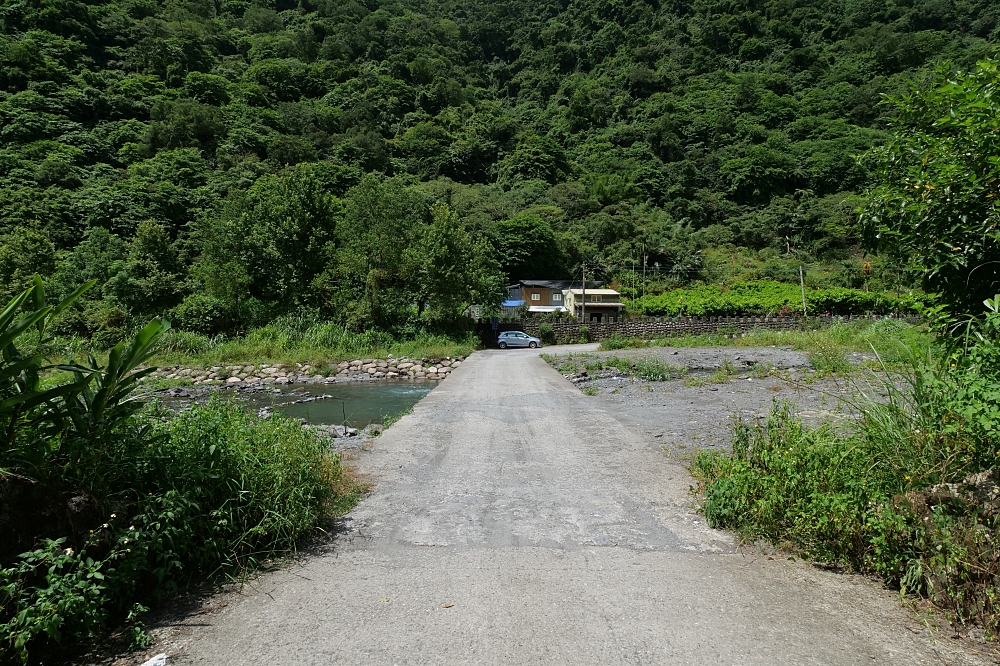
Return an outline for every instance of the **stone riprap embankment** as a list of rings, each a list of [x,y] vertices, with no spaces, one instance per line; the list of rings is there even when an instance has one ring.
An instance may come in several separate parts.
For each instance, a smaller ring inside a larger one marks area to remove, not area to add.
[[[237,364],[213,366],[209,368],[198,368],[179,366],[160,368],[149,376],[154,379],[177,380],[189,380],[196,386],[224,386],[239,388],[254,385],[284,385],[298,383],[333,383],[339,381],[385,380],[411,380],[416,379],[441,380],[445,378],[464,361],[464,357],[437,359],[415,359],[390,357],[385,359],[360,359],[317,365],[299,363],[291,364]]]

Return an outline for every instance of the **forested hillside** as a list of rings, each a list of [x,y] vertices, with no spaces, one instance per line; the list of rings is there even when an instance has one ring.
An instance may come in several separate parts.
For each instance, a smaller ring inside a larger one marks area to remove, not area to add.
[[[737,276],[789,280],[800,262],[825,267],[810,276],[831,286],[859,286],[864,279],[852,224],[856,196],[869,184],[869,166],[854,158],[886,138],[881,92],[898,92],[945,60],[962,69],[991,54],[1000,30],[1000,11],[991,0],[772,0],[767,2],[538,0],[168,2],[156,1],[1,0],[0,5],[0,298],[11,298],[39,271],[57,296],[93,278],[98,282],[62,326],[108,342],[147,317],[169,312],[176,325],[205,333],[240,331],[283,314],[306,312],[356,328],[410,329],[456,316],[468,303],[496,304],[508,277],[558,277],[573,274],[584,259],[610,278],[644,259],[654,280],[650,287]],[[875,287],[907,279],[894,268],[881,277],[876,264]]]

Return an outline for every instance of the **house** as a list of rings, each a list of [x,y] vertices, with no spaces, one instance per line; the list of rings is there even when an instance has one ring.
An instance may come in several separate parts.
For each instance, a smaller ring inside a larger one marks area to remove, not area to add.
[[[566,289],[563,294],[563,302],[565,309],[579,319],[583,315],[587,321],[602,322],[618,321],[621,313],[625,306],[621,301],[620,293],[612,289],[596,288],[592,289],[588,286],[584,294],[584,289]]]
[[[564,300],[566,291],[575,287],[578,288],[582,286],[580,281],[566,280],[521,280],[516,284],[508,287],[508,301],[503,302],[505,307],[512,307],[527,306],[529,312],[543,313],[550,312],[567,312],[571,311],[565,306]],[[588,291],[602,287],[604,283],[588,281],[586,285]]]

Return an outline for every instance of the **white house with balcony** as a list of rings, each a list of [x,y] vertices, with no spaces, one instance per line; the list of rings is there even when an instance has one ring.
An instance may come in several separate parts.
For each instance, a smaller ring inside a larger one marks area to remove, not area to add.
[[[563,306],[576,317],[580,318],[585,309],[585,321],[590,322],[607,322],[618,321],[625,306],[621,301],[621,294],[615,290],[603,288],[599,289],[591,289],[568,289],[563,291]]]

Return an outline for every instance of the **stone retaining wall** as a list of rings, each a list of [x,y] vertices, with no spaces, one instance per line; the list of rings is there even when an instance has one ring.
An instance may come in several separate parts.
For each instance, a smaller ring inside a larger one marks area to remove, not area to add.
[[[780,317],[645,317],[614,322],[590,323],[586,324],[570,320],[547,321],[536,319],[499,321],[495,331],[490,320],[478,320],[476,330],[484,345],[490,347],[495,346],[497,333],[509,330],[520,330],[540,338],[540,326],[545,323],[552,327],[555,343],[560,344],[604,340],[617,334],[624,337],[649,339],[681,335],[695,335],[713,333],[744,333],[756,329],[783,330],[794,330],[806,328],[818,328],[845,321],[882,319],[888,317],[863,315],[858,316]],[[916,323],[920,319],[913,317],[903,317],[907,322]]]

